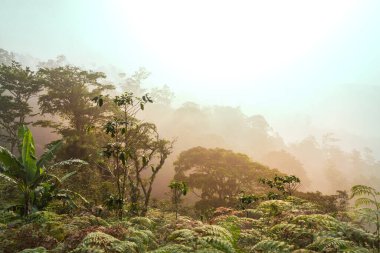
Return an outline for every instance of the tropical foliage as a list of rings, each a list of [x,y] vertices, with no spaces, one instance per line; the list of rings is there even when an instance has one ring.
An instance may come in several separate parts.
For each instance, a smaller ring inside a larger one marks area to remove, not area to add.
[[[20,144],[20,158],[16,158],[10,151],[0,146],[0,177],[17,186],[22,198],[22,213],[27,216],[32,212],[33,208],[41,209],[45,207],[49,201],[56,198],[67,199],[71,200],[70,195],[81,196],[68,190],[60,189],[62,183],[76,172],[67,174],[60,178],[50,173],[55,167],[64,166],[77,166],[87,164],[84,161],[75,159],[64,161],[50,165],[48,164],[54,157],[54,153],[61,145],[60,141],[56,142],[37,159],[36,156],[34,140],[31,132],[26,126],[22,126],[19,130]]]

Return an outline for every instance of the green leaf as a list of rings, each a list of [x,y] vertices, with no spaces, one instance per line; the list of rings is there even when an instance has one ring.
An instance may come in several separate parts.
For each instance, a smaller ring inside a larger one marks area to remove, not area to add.
[[[18,160],[10,151],[5,148],[0,146],[0,171],[3,172],[8,170],[12,170],[16,169],[21,170],[22,166],[22,165]]]
[[[55,154],[58,149],[62,146],[63,142],[62,140],[58,140],[54,142],[53,142],[50,148],[43,153],[40,158],[37,162],[37,167],[40,167],[38,168],[45,166],[47,162],[51,161],[54,157]]]
[[[124,152],[122,152],[119,154],[119,158],[124,166],[126,163],[126,156]]]
[[[61,179],[61,183],[63,183],[72,176],[76,174],[77,172],[78,171],[75,171],[68,173],[64,175]]]
[[[33,181],[40,175],[38,175],[40,171],[37,168],[37,163],[35,155],[35,149],[34,140],[31,131],[25,126],[21,126],[19,129],[19,135],[20,139],[22,136],[22,142],[21,155],[22,161],[26,174],[26,183],[33,183]]]
[[[88,163],[82,160],[78,159],[71,159],[63,161],[62,161],[55,164],[49,167],[49,170],[57,167],[68,166],[73,166],[80,167],[78,166],[88,165]]]
[[[2,178],[9,182],[16,184],[17,184],[17,181],[16,181],[12,178],[7,175],[0,172],[0,178]]]

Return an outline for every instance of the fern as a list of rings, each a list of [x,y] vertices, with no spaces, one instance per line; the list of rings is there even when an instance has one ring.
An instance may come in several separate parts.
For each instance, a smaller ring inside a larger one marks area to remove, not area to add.
[[[157,247],[157,242],[155,237],[153,233],[149,230],[144,229],[142,230],[133,228],[129,228],[127,240],[134,241],[137,243],[136,241],[142,242],[141,243],[143,248],[153,248]]]
[[[46,249],[42,247],[37,247],[39,248],[29,249],[25,249],[19,252],[20,253],[47,253],[47,250]]]
[[[202,249],[199,249],[194,252],[196,253],[223,253],[223,251],[218,250],[214,248],[206,248]]]
[[[164,246],[152,251],[149,251],[149,253],[186,253],[193,252],[193,249],[190,247],[184,245],[176,244],[170,244],[165,246]]]
[[[234,253],[235,251],[230,241],[228,241],[223,238],[212,236],[208,236],[200,238],[201,242],[202,245],[206,246],[210,246],[213,248],[225,253]],[[206,242],[207,244],[203,243]]]
[[[138,228],[145,229],[152,229],[154,225],[154,222],[150,219],[146,217],[134,217],[129,220],[129,221],[131,224]]]
[[[177,230],[172,233],[168,238],[171,242],[172,241],[184,244],[188,244],[194,242],[196,238],[196,234],[194,231],[187,229],[180,229],[182,230]]]
[[[72,253],[84,253],[95,252],[92,250],[96,250],[100,252],[121,253],[138,253],[138,246],[133,242],[125,241],[121,241],[109,235],[102,232],[92,232],[87,235],[78,246]]]
[[[300,249],[292,251],[292,253],[316,253],[316,251],[305,249]]]
[[[272,240],[263,240],[255,245],[252,249],[251,252],[258,252],[275,253],[279,252],[286,253],[290,253],[294,246],[290,245],[285,242]]]
[[[342,253],[370,253],[372,252],[368,250],[368,249],[360,247],[353,247],[342,251]]]
[[[205,226],[198,227],[193,230],[203,236],[210,236],[219,237],[227,240],[231,242],[233,241],[233,237],[232,236],[228,231],[228,230],[220,226],[212,225],[203,225]]]
[[[268,238],[261,232],[255,229],[252,229],[248,230],[244,230],[244,231],[240,233],[238,240],[238,243],[237,243],[241,248],[246,249],[251,246],[254,245],[263,240],[267,240]]]
[[[352,242],[338,238],[330,237],[318,237],[316,241],[311,244],[306,248],[310,249],[325,252],[337,251],[346,250],[354,246],[353,242]]]
[[[293,218],[291,222],[297,224],[298,224],[303,227],[310,229],[319,230],[336,230],[339,225],[339,221],[332,217],[332,216],[320,214],[313,214],[309,215],[300,215],[296,217]]]

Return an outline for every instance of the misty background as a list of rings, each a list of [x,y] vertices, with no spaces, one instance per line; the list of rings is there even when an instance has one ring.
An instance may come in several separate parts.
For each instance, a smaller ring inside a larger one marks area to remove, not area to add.
[[[54,64],[58,55],[66,56],[60,64],[71,64],[107,73],[108,80],[122,87],[126,85],[138,95],[149,91],[157,101],[140,115],[144,120],[155,122],[162,136],[176,140],[175,149],[158,181],[165,186],[173,174],[172,163],[180,152],[195,146],[220,147],[244,153],[256,160],[284,172],[300,176],[305,190],[319,190],[330,194],[339,189],[348,189],[353,183],[380,185],[380,98],[380,76],[379,21],[380,1],[265,1],[241,1],[235,2],[217,1],[182,3],[170,1],[132,3],[128,1],[16,1],[0,0],[0,48],[14,53],[16,59],[26,66],[35,67],[42,62]],[[45,141],[46,133],[35,135],[41,145],[57,137],[53,135]],[[134,73],[144,73],[134,78]]]

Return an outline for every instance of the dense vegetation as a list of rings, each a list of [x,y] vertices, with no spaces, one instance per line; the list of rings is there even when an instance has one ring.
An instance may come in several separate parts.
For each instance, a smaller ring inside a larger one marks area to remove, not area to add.
[[[117,92],[113,85],[105,80],[105,73],[89,71],[68,65],[64,66],[42,65],[34,71],[15,62],[9,54],[7,59],[0,67],[0,137],[3,144],[0,148],[0,252],[153,252],[157,253],[210,252],[380,252],[380,203],[378,190],[364,185],[354,185],[351,190],[351,196],[345,191],[339,191],[334,195],[298,191],[303,179],[294,175],[286,174],[251,160],[247,155],[220,148],[195,147],[182,152],[174,163],[175,176],[167,188],[170,198],[152,199],[152,192],[157,178],[176,142],[161,137],[156,125],[139,119],[138,114],[154,102],[148,94],[138,95],[127,89]],[[47,145],[44,152],[38,153],[31,126],[47,128],[56,132],[62,138]],[[354,199],[355,207],[350,208],[350,198]],[[141,77],[137,75],[131,79],[138,81]]]

